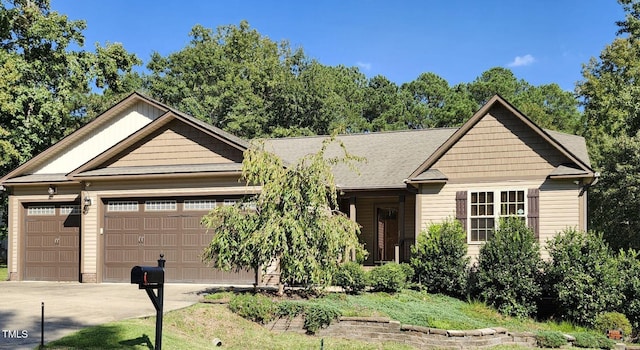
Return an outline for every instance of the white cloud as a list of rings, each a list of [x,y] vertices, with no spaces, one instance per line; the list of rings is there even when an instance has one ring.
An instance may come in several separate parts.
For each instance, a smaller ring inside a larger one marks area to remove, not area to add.
[[[514,60],[508,64],[508,67],[517,67],[530,65],[536,61],[534,57],[532,55],[528,54],[527,55],[521,56],[516,56]]]
[[[362,62],[358,61],[356,65],[363,69],[369,71],[367,70],[371,70],[372,66],[372,64],[370,63]]]

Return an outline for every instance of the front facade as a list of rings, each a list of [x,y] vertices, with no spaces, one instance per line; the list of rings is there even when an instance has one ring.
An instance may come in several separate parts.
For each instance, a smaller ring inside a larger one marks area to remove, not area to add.
[[[199,257],[213,235],[200,225],[200,218],[215,206],[232,204],[241,197],[257,193],[261,189],[239,182],[243,152],[249,146],[247,142],[135,92],[91,122],[0,179],[0,183],[9,194],[9,212],[8,267],[11,280],[40,280],[94,282],[129,282],[129,270],[136,265],[155,265],[160,253],[165,255],[168,282],[187,282],[247,284],[254,282],[254,272],[223,272],[205,266]],[[586,229],[586,189],[598,176],[590,167],[584,140],[580,137],[542,130],[500,97],[495,97],[460,128],[347,135],[338,137],[350,153],[367,159],[358,165],[358,174],[341,165],[334,169],[342,210],[362,226],[361,239],[369,253],[365,264],[372,265],[395,260],[406,261],[418,233],[431,223],[450,216],[459,219],[468,231],[469,255],[476,256],[481,244],[489,238],[501,215],[518,215],[531,226],[542,244],[557,232],[567,227]],[[323,136],[266,140],[266,146],[287,161],[293,162],[306,154],[319,151]]]

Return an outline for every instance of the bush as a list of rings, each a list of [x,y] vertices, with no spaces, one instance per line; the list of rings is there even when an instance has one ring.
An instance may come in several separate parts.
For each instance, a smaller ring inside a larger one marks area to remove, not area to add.
[[[623,332],[623,336],[627,336],[631,335],[632,328],[630,322],[624,314],[617,312],[606,312],[598,315],[594,322],[594,327],[599,333],[605,334],[609,330],[620,330]]]
[[[407,276],[404,268],[400,264],[394,263],[388,263],[384,265],[376,267],[369,272],[369,280],[374,291],[381,291],[393,293],[398,292],[406,286],[407,282]]]
[[[353,294],[358,294],[365,290],[367,284],[366,273],[360,264],[356,262],[346,262],[340,266],[334,278],[336,286],[342,287],[346,293]]]
[[[590,232],[586,233],[572,229],[566,229],[548,242],[548,250],[552,259],[546,267],[546,282],[550,287],[551,293],[550,297],[555,301],[555,308],[561,318],[581,325],[592,326],[597,315],[603,312],[616,310],[624,298],[620,290],[620,272],[617,268],[616,260],[612,257],[608,248],[601,235]]]
[[[544,348],[558,348],[566,344],[567,344],[567,340],[562,333],[554,331],[541,331],[536,334],[536,339],[539,347]]]
[[[315,334],[317,331],[319,329],[330,325],[333,320],[340,316],[340,311],[336,308],[331,306],[325,305],[309,305],[305,310],[305,316],[303,328],[310,334]]]
[[[619,307],[618,311],[622,312],[630,322],[633,329],[632,333],[624,334],[628,336],[633,336],[637,335],[640,329],[640,258],[639,253],[633,250],[621,251],[617,258],[618,268],[620,272],[621,282],[621,291],[625,298],[625,302]]]
[[[520,218],[511,217],[502,220],[498,229],[494,232],[494,236],[481,248],[473,278],[472,296],[481,300],[494,307],[503,314],[519,317],[529,317],[536,313],[538,300],[541,294],[540,271],[542,263],[539,253],[539,246],[532,231]]]
[[[603,335],[598,335],[591,333],[584,333],[571,334],[575,337],[575,341],[573,342],[573,346],[581,348],[590,348],[609,349],[613,349],[615,346],[615,341],[607,338]]]
[[[458,220],[448,218],[444,222],[430,225],[427,230],[419,234],[416,245],[411,247],[412,256],[410,262],[415,272],[414,281],[425,287],[429,293],[439,293],[459,298],[465,296],[467,283],[467,273],[469,261],[467,254],[466,233]]]
[[[272,320],[277,309],[276,305],[272,300],[265,296],[260,294],[253,295],[251,294],[238,294],[233,296],[229,303],[229,307],[231,311],[246,319],[263,324],[267,323]]]

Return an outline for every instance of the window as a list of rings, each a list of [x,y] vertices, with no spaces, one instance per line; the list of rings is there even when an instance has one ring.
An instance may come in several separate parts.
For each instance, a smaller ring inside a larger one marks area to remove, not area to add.
[[[177,202],[174,200],[150,200],[145,202],[145,211],[149,212],[152,211],[176,211],[177,209]]]
[[[198,199],[200,200],[185,200],[184,203],[184,210],[210,210],[216,207],[216,200],[202,199]]]
[[[30,216],[51,216],[55,215],[55,206],[51,205],[35,205],[33,206],[29,206],[27,209],[27,215]]]
[[[110,212],[137,212],[138,210],[138,202],[136,201],[109,201],[107,204],[107,211]]]
[[[525,190],[506,190],[504,191],[484,191],[470,192],[470,202],[469,206],[470,212],[469,218],[470,222],[469,237],[470,242],[483,242],[491,239],[494,230],[496,229],[501,217],[516,216],[526,220]]]
[[[63,215],[79,215],[80,213],[80,205],[62,205],[60,208],[60,214]]]

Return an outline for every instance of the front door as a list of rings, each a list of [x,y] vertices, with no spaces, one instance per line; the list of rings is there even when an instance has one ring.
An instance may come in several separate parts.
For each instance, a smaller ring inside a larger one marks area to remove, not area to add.
[[[376,261],[395,261],[395,247],[398,243],[398,207],[377,207],[377,244]]]

